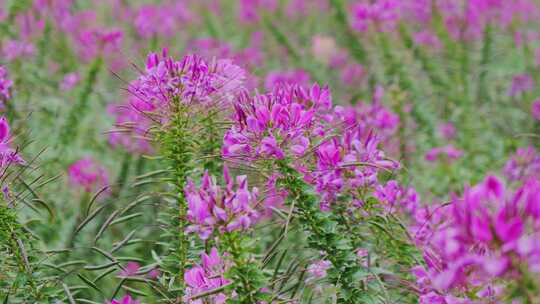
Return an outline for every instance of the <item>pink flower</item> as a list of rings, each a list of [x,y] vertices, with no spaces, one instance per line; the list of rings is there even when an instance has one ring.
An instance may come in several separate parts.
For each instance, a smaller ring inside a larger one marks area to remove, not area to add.
[[[158,278],[161,274],[162,273],[158,270],[160,269],[155,268],[151,270],[147,273],[147,277],[151,279],[155,279]]]
[[[516,75],[513,77],[511,86],[508,93],[511,96],[515,96],[531,91],[535,88],[536,85],[534,79],[530,76],[526,74],[519,74],[521,75]]]
[[[307,271],[307,272],[309,276],[306,280],[306,283],[308,283],[315,280],[321,279],[327,276],[327,271],[332,265],[330,261],[326,260],[319,260],[308,266]]]
[[[353,63],[345,65],[341,71],[341,79],[344,84],[351,86],[358,86],[364,78],[366,76],[366,72],[363,66],[359,64],[355,63]]]
[[[395,0],[384,0],[366,1],[362,0],[362,1],[355,3],[352,8],[352,26],[355,30],[363,32],[367,31],[371,25],[378,31],[388,31],[394,29],[400,17],[400,2]]]
[[[483,182],[471,188],[466,188],[461,198],[454,197],[448,208],[440,209],[440,213],[435,220],[428,220],[431,231],[426,242],[422,245],[426,267],[415,267],[412,271],[417,279],[417,286],[422,292],[422,298],[439,301],[443,295],[446,303],[463,303],[451,301],[467,301],[472,294],[488,296],[494,301],[503,300],[499,283],[511,280],[519,280],[524,270],[536,268],[538,264],[540,234],[536,230],[539,224],[540,214],[538,206],[540,201],[540,182],[536,177],[528,179],[516,190],[507,189],[499,179],[493,176],[487,176]]]
[[[202,293],[219,288],[225,285],[229,284],[229,280],[225,279],[223,276],[226,270],[225,264],[215,247],[211,249],[210,255],[203,253],[201,255],[202,265],[196,265],[184,273],[184,279],[187,285],[183,302],[190,304],[200,304],[205,303],[201,299],[193,300],[192,298]],[[205,300],[215,304],[224,304],[228,297],[223,293],[218,293],[206,297]]]
[[[14,40],[9,40],[5,42],[5,43],[2,49],[2,53],[3,53],[7,61],[12,61],[19,58],[24,57],[29,57],[33,56],[35,52],[35,48],[33,44],[27,42]]]
[[[112,304],[140,304],[141,302],[134,299],[129,295],[125,295],[121,300],[117,300],[115,299],[107,303]]]
[[[60,86],[60,89],[64,91],[67,91],[71,89],[80,81],[80,77],[78,73],[74,72],[73,72],[65,75]]]
[[[197,232],[202,240],[208,239],[216,229],[221,233],[239,230],[246,230],[258,220],[258,214],[254,209],[257,199],[257,188],[253,188],[250,192],[248,188],[246,176],[238,176],[236,179],[237,188],[234,190],[234,182],[231,178],[227,167],[225,165],[223,174],[226,187],[224,189],[217,184],[214,178],[205,173],[198,189],[190,180],[185,189],[186,198],[188,205],[187,219],[192,224],[187,229],[188,232]]]
[[[306,86],[309,82],[310,77],[308,73],[302,70],[298,69],[297,70],[287,71],[274,71],[268,73],[265,82],[265,87],[268,91],[274,89],[277,85],[282,84],[289,84],[293,85],[296,84],[302,86]]]
[[[449,122],[445,123],[443,123],[438,126],[439,135],[443,138],[447,140],[450,140],[455,138],[456,134],[456,129],[453,123]]]
[[[278,4],[277,0],[240,0],[238,6],[239,4],[239,17],[240,21],[247,23],[254,23],[259,22],[260,18],[260,11],[262,10],[273,11],[277,9]]]
[[[518,148],[515,154],[510,157],[505,166],[503,172],[509,181],[517,181],[519,180],[524,181],[531,177],[538,176],[540,173],[540,156],[537,152],[535,148],[530,146],[526,148]]]
[[[532,103],[531,110],[531,111],[533,115],[536,120],[540,120],[540,100],[536,100]]]
[[[419,45],[429,47],[435,49],[440,49],[442,45],[440,41],[436,35],[430,31],[428,30],[425,30],[414,33],[413,38],[415,43]]]
[[[176,34],[176,30],[188,22],[193,21],[195,17],[186,4],[178,1],[170,1],[170,3],[154,4],[143,5],[137,8],[133,21],[134,26],[138,34],[142,37],[148,39],[153,37],[160,36],[168,38],[172,37]]]
[[[457,149],[451,145],[447,145],[449,146],[431,148],[431,150],[426,153],[425,158],[427,161],[434,162],[441,159],[442,155],[443,156],[447,161],[452,162],[460,158],[463,154],[462,150]]]
[[[128,262],[125,268],[120,271],[119,276],[120,277],[131,277],[136,276],[140,268],[140,264],[136,262],[131,261],[129,262]]]
[[[0,167],[4,168],[12,164],[24,164],[24,160],[22,158],[19,154],[18,151],[10,147],[10,142],[11,137],[10,132],[10,127],[8,123],[6,118],[2,116],[0,119]]]
[[[4,66],[0,66],[0,101],[2,104],[8,101],[11,97],[11,89],[13,85],[13,81],[8,78],[8,74],[7,70]]]
[[[393,180],[386,182],[386,185],[378,185],[375,190],[374,195],[380,202],[384,204],[385,209],[393,212],[395,208],[399,208],[402,213],[414,214],[418,206],[419,202],[419,196],[417,192],[412,188],[406,188],[399,186],[397,182]]]
[[[68,169],[68,173],[70,181],[73,185],[80,186],[86,192],[94,192],[100,190],[105,187],[109,185],[109,180],[108,175],[105,168],[97,163],[90,157],[86,157],[79,160],[73,163]]]

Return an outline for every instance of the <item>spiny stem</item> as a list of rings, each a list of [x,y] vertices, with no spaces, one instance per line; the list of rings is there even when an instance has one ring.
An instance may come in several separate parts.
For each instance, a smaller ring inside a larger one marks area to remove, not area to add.
[[[298,211],[299,221],[308,233],[308,244],[313,249],[327,253],[328,260],[332,263],[333,270],[329,276],[329,280],[344,291],[338,295],[337,303],[344,303],[349,304],[358,303],[361,291],[353,275],[360,269],[355,256],[353,242],[348,236],[337,229],[339,222],[331,212],[325,214],[319,209],[317,197],[305,190],[310,187],[299,177],[295,171],[286,164],[282,163],[280,166],[280,171],[284,176],[281,181],[290,194],[290,197],[295,200]]]

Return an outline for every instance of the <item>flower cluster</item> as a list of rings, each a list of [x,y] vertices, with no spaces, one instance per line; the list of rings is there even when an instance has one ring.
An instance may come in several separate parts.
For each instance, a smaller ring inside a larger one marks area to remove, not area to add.
[[[266,159],[283,159],[287,156],[300,157],[310,148],[310,138],[321,137],[325,135],[325,129],[321,120],[323,112],[331,108],[331,96],[328,88],[321,88],[317,85],[312,86],[311,89],[307,90],[297,85],[280,84],[271,93],[249,96],[247,92],[241,95],[234,104],[235,110],[235,125],[225,134],[222,152],[225,157],[249,160]]]
[[[68,173],[70,182],[74,185],[82,188],[86,192],[95,192],[109,186],[109,181],[108,174],[105,168],[96,162],[90,157],[85,157],[73,163],[68,169]]]
[[[447,145],[447,146],[433,148],[426,153],[425,158],[427,161],[434,162],[442,159],[443,158],[450,162],[454,161],[460,158],[463,154],[464,153],[460,150],[451,145]]]
[[[111,301],[107,303],[109,304],[140,304],[141,302],[132,298],[130,295],[127,295],[122,298],[123,299],[118,300],[114,299]]]
[[[150,129],[156,122],[163,123],[167,121],[168,108],[173,102],[178,101],[182,104],[193,108],[200,107],[202,111],[225,109],[236,96],[243,87],[245,78],[245,71],[228,60],[208,61],[196,55],[187,55],[180,61],[175,61],[167,56],[167,50],[163,49],[162,58],[155,53],[148,55],[145,73],[130,84],[128,90],[130,95],[123,104],[109,106],[109,113],[115,117],[117,129],[109,135],[109,141],[112,146],[121,146],[131,152],[138,153],[153,153],[148,134]]]
[[[146,39],[150,39],[157,36],[168,37],[168,38],[172,37],[176,34],[176,30],[184,25],[183,24],[193,20],[194,17],[192,13],[185,3],[173,1],[165,1],[165,3],[157,4],[149,4],[143,5],[137,8],[132,12],[133,16],[133,23],[138,35]]]
[[[115,117],[115,125],[118,129],[109,133],[109,143],[114,147],[122,147],[133,153],[143,153],[150,154],[154,151],[146,134],[152,125],[152,120],[148,117],[148,113],[155,111],[156,107],[152,104],[135,97],[131,97],[125,102],[128,104],[114,105],[110,105],[108,109],[109,114]]]
[[[213,294],[205,298],[196,298],[199,294],[216,289],[217,289],[230,283],[230,281],[224,278],[224,273],[226,272],[227,268],[224,262],[220,256],[217,249],[213,247],[209,255],[205,253],[201,253],[201,265],[196,265],[185,272],[184,279],[187,285],[186,292],[183,301],[190,304],[200,304],[207,303],[222,304],[226,303],[227,297],[223,292]]]
[[[17,150],[10,147],[10,142],[11,136],[10,131],[10,127],[6,118],[1,116],[0,121],[0,167],[4,168],[12,164],[24,164],[24,161]]]
[[[185,194],[188,205],[187,219],[192,225],[187,228],[187,232],[197,232],[202,240],[209,238],[213,231],[217,230],[221,233],[247,229],[257,221],[259,215],[255,209],[257,198],[258,189],[254,188],[250,191],[247,184],[247,176],[237,176],[236,180],[237,190],[234,189],[234,182],[229,173],[227,166],[225,165],[223,175],[226,186],[225,190],[216,184],[215,178],[210,176],[205,172],[200,186],[198,189],[191,180],[185,187]]]
[[[411,187],[407,188],[400,186],[397,181],[392,180],[383,185],[378,185],[375,190],[374,195],[383,205],[387,211],[402,214],[408,214],[415,215],[419,204],[419,196],[415,189]]]
[[[515,154],[510,157],[505,166],[503,172],[506,178],[510,181],[525,181],[531,177],[538,176],[540,172],[540,156],[537,152],[535,148],[530,146],[525,148],[518,148]]]
[[[352,8],[353,19],[352,20],[352,27],[356,30],[363,32],[367,31],[371,25],[380,31],[385,31],[392,30],[396,25],[400,17],[400,9],[399,7],[400,1],[392,0],[377,0],[375,1],[362,1],[354,4]]]
[[[153,53],[148,56],[145,73],[131,83],[129,89],[135,97],[141,99],[145,102],[150,103],[158,109],[162,109],[176,98],[187,105],[201,104],[217,107],[221,104],[229,102],[242,87],[245,77],[245,71],[228,60],[221,59],[211,63],[196,55],[187,55],[180,62],[167,57],[167,51],[163,50],[161,59],[157,54]]]
[[[422,293],[420,303],[472,303],[486,297],[496,302],[501,300],[505,290],[513,289],[512,282],[516,282],[518,288],[530,276],[540,271],[540,236],[536,230],[540,222],[539,202],[540,198],[540,181],[536,178],[527,179],[516,191],[507,190],[501,181],[493,176],[488,176],[481,184],[465,190],[463,197],[454,199],[449,207],[438,209],[443,214],[436,217],[438,222],[432,231],[427,244],[423,249],[426,266],[414,267],[413,272],[417,279],[418,286]]]
[[[8,78],[8,74],[6,69],[4,66],[0,66],[0,102],[3,104],[8,101],[11,97],[11,89],[13,85],[13,81]]]

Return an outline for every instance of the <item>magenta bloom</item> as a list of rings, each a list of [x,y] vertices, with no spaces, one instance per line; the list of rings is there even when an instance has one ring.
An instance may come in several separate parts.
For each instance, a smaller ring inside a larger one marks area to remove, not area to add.
[[[260,14],[262,10],[273,11],[277,9],[278,4],[278,0],[240,0],[238,4],[239,10],[239,17],[240,21],[247,23],[254,23],[259,22],[260,18]]]
[[[265,88],[270,91],[280,84],[285,84],[305,86],[309,84],[310,78],[309,74],[303,70],[297,69],[298,70],[286,71],[276,71],[268,73],[265,82]]]
[[[343,83],[349,86],[358,86],[366,76],[366,72],[363,66],[359,64],[355,63],[351,63],[344,66],[341,71],[341,79]]]
[[[423,246],[425,266],[419,266],[412,269],[424,299],[441,300],[469,299],[472,291],[481,295],[493,296],[495,300],[500,300],[501,288],[498,283],[504,280],[519,280],[523,268],[536,273],[540,268],[540,235],[536,228],[540,223],[540,181],[535,177],[528,179],[516,190],[507,189],[499,179],[493,176],[487,176],[482,183],[471,188],[466,188],[462,197],[454,197],[450,205],[444,208],[438,208],[438,215],[430,215],[426,222],[426,217],[418,218],[431,230]]]
[[[185,3],[178,1],[169,1],[169,3],[163,3],[158,5],[154,4],[143,5],[136,10],[133,22],[135,28],[138,34],[145,39],[149,39],[153,37],[162,37],[171,38],[176,34],[178,29],[188,22],[193,21],[194,18],[193,14]]]
[[[442,159],[446,159],[448,162],[452,162],[462,157],[463,153],[461,150],[455,148],[455,147],[451,145],[446,145],[448,146],[441,147],[437,147],[433,148],[429,151],[426,153],[425,158],[427,161],[434,162]]]
[[[190,304],[203,304],[203,299],[193,300],[191,299],[201,293],[219,288],[225,285],[229,284],[229,280],[224,278],[224,274],[226,270],[225,264],[215,247],[211,250],[210,255],[203,253],[201,255],[202,265],[196,265],[184,273],[184,279],[187,285],[183,302]],[[227,297],[224,293],[218,293],[207,297],[204,300],[216,304],[222,304],[226,303]]]
[[[80,81],[80,77],[78,73],[74,72],[73,72],[65,75],[60,86],[60,89],[64,91],[67,91],[71,89]]]
[[[526,74],[521,74],[513,77],[511,86],[508,93],[511,96],[515,96],[531,91],[535,88],[536,85],[534,79],[530,76]]]
[[[319,279],[321,279],[327,276],[327,271],[332,265],[330,261],[326,260],[319,260],[308,266],[307,271],[307,272],[309,276],[306,280],[306,283]]]
[[[131,261],[129,262],[128,262],[124,269],[121,270],[118,275],[120,277],[129,277],[136,276],[140,268],[140,264],[136,262]]]
[[[540,100],[537,100],[533,102],[531,107],[531,111],[536,120],[540,120]]]
[[[437,49],[441,48],[442,44],[438,38],[435,34],[428,30],[425,30],[414,33],[413,38],[415,43],[419,45],[428,47],[433,49]]]
[[[121,300],[117,300],[115,299],[107,303],[110,304],[140,304],[141,302],[134,299],[129,295],[125,295]]]
[[[13,85],[13,81],[8,78],[8,73],[5,67],[4,66],[0,66],[0,102],[4,103],[10,99],[11,97],[11,89]]]
[[[396,181],[392,180],[386,183],[386,185],[378,185],[375,190],[374,195],[380,202],[384,204],[385,209],[389,210],[391,212],[400,211],[407,214],[414,214],[418,207],[419,201],[419,196],[415,189],[411,188],[407,188],[400,186]]]
[[[321,122],[321,117],[317,118],[317,112],[323,113],[331,108],[331,96],[328,88],[322,88],[317,85],[312,86],[309,90],[297,85],[290,85],[280,84],[270,93],[256,95],[252,97],[246,93],[238,98],[235,104],[235,125],[225,134],[222,153],[225,157],[240,158],[245,160],[282,159],[288,156],[293,157],[300,157],[310,146],[310,136],[317,134],[321,135],[324,131]]]
[[[246,230],[257,221],[259,214],[254,210],[257,200],[257,187],[249,191],[246,176],[238,176],[236,179],[237,189],[234,189],[234,182],[230,175],[227,167],[225,165],[223,175],[226,188],[224,189],[217,185],[215,179],[211,177],[205,172],[199,189],[190,180],[185,189],[186,198],[188,203],[188,208],[187,219],[193,224],[187,228],[187,232],[197,232],[203,240],[209,238],[212,232],[217,229],[220,233],[238,230]]]
[[[179,98],[183,103],[195,106],[218,107],[229,104],[243,88],[246,72],[238,66],[233,64],[231,60],[223,60],[207,61],[200,57],[193,55],[185,56],[180,62],[167,57],[167,50],[163,50],[162,56],[152,53],[147,57],[146,71],[136,80],[130,84],[130,92],[134,93],[137,98],[162,112],[166,112],[166,107],[173,98]]]
[[[518,148],[515,154],[510,157],[505,166],[503,171],[505,175],[509,181],[517,181],[519,180],[524,181],[531,177],[538,176],[540,173],[540,156],[537,152],[535,148],[528,146],[530,147],[524,148]]]
[[[24,164],[24,160],[22,158],[19,154],[18,151],[10,147],[10,143],[9,142],[11,137],[10,132],[10,127],[8,123],[6,118],[2,116],[0,119],[0,167],[4,168],[12,164]]]
[[[114,147],[122,147],[131,153],[142,154],[153,154],[153,149],[147,135],[148,131],[152,125],[152,120],[144,113],[155,111],[156,107],[151,103],[145,102],[135,97],[130,97],[124,104],[116,105],[110,105],[107,112],[116,119],[115,124],[116,129],[109,133],[109,143]]]
[[[363,32],[367,31],[372,26],[378,31],[388,31],[394,29],[400,17],[400,1],[392,0],[376,0],[374,1],[360,1],[353,5],[352,10],[352,26],[355,30]]]
[[[7,40],[3,45],[2,52],[7,61],[12,61],[19,58],[25,57],[29,57],[33,56],[35,52],[35,48],[33,44],[27,42],[15,40]]]
[[[68,168],[68,172],[70,183],[77,186],[81,187],[85,192],[96,192],[109,185],[109,180],[107,172],[105,168],[97,163],[90,157],[86,157],[75,162]]]
[[[438,131],[440,136],[445,139],[448,140],[454,139],[456,135],[456,129],[453,123],[449,122],[445,123],[443,123],[438,126]]]

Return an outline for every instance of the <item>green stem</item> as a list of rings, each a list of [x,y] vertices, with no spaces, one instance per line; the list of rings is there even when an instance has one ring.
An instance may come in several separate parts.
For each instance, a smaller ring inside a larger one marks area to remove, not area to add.
[[[304,229],[308,234],[308,246],[314,250],[326,252],[328,260],[332,263],[333,270],[329,272],[329,280],[336,286],[340,286],[341,289],[338,295],[337,303],[359,303],[361,294],[363,293],[354,275],[360,270],[354,251],[354,245],[349,235],[340,230],[340,219],[334,214],[330,212],[327,213],[320,210],[317,196],[309,192],[310,186],[305,183],[294,169],[290,168],[287,164],[281,163],[280,170],[283,175],[281,182],[288,191],[291,199],[295,201],[299,220]]]
[[[356,61],[362,64],[367,62],[367,53],[362,44],[349,25],[346,12],[344,6],[343,0],[331,0],[330,4],[334,11],[334,15],[337,22],[346,36],[346,40],[347,46],[351,54]]]
[[[190,118],[186,109],[178,99],[172,101],[171,107],[172,114],[171,119],[163,132],[159,141],[164,149],[163,153],[167,160],[173,171],[173,184],[175,188],[176,196],[176,205],[172,210],[171,218],[176,231],[174,232],[175,238],[172,252],[169,257],[169,261],[176,264],[171,267],[175,269],[175,274],[176,281],[180,283],[180,293],[183,294],[183,290],[184,284],[183,275],[187,266],[189,243],[188,237],[185,232],[187,225],[186,217],[187,213],[187,204],[184,193],[184,187],[187,181],[187,177],[192,173],[193,169],[193,148],[192,132],[189,127],[189,122]]]
[[[230,253],[232,257],[234,264],[228,271],[228,276],[232,279],[234,288],[237,296],[234,301],[235,303],[246,304],[258,303],[265,300],[265,295],[259,290],[264,286],[267,281],[266,277],[262,270],[262,267],[251,259],[252,249],[250,245],[246,244],[249,241],[244,233],[231,232],[223,235],[221,251]]]
[[[484,32],[481,62],[477,93],[477,101],[482,102],[489,101],[489,94],[487,88],[486,82],[488,69],[488,65],[490,62],[492,50],[493,41],[493,37],[492,28],[490,24],[488,24],[485,29]]]
[[[88,109],[88,105],[100,70],[104,60],[98,56],[91,65],[89,70],[83,87],[76,103],[72,106],[70,111],[67,115],[66,121],[63,127],[60,131],[60,147],[63,149],[68,146],[76,138],[80,124],[84,117]]]

